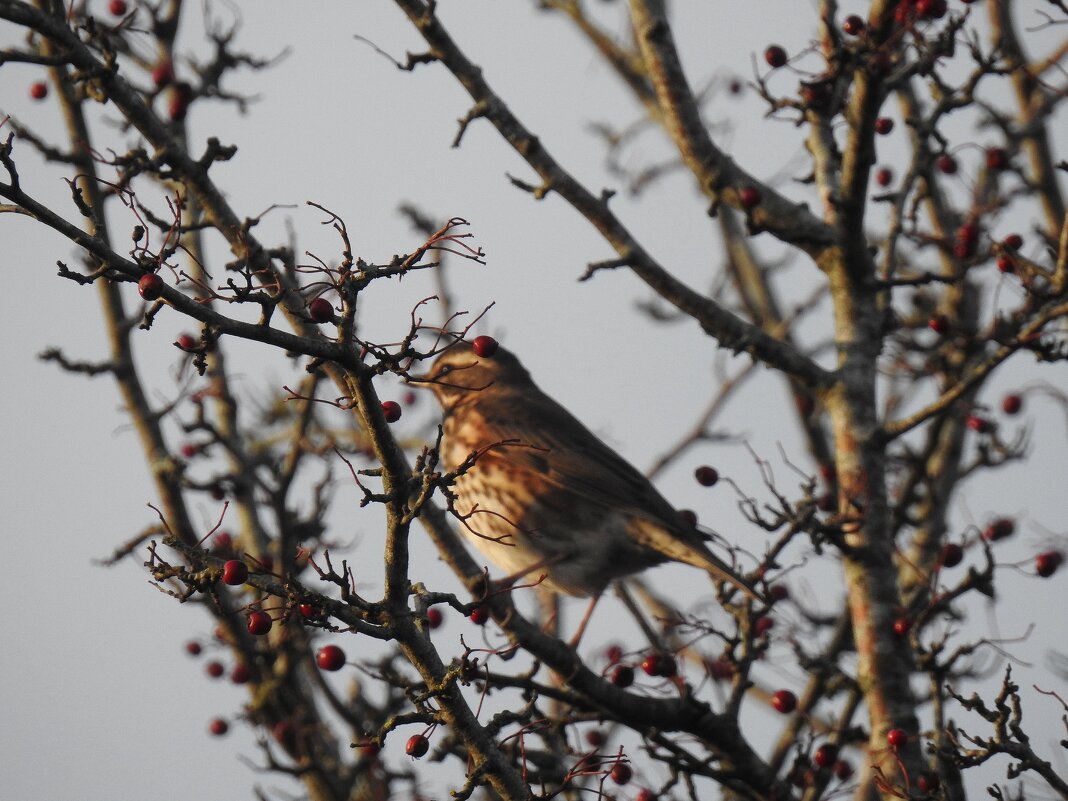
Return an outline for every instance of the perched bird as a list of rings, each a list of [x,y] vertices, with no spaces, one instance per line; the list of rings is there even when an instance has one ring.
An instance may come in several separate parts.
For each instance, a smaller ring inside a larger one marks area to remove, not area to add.
[[[461,340],[440,355],[427,375],[417,378],[433,391],[444,411],[441,459],[447,469],[454,470],[475,454],[471,467],[452,485],[465,536],[481,553],[515,579],[525,577],[532,582],[545,575],[544,586],[570,595],[589,597],[595,601],[612,581],[672,559],[705,569],[715,581],[727,582],[754,599],[763,600],[753,587],[706,547],[707,537],[682,517],[640,473],[535,384],[517,358],[501,346],[490,357],[478,356],[469,343]]]

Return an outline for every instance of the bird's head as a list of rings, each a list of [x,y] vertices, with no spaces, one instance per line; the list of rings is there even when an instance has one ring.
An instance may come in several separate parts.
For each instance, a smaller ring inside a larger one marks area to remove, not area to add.
[[[500,345],[491,356],[479,356],[468,341],[460,340],[451,345],[436,358],[431,369],[425,374],[411,376],[410,381],[417,386],[424,386],[432,390],[446,411],[484,391],[507,391],[530,384],[530,375],[515,356]]]

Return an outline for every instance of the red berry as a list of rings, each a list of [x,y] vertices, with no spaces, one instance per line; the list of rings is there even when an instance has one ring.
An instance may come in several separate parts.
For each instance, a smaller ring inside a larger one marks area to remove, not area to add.
[[[227,722],[219,717],[211,721],[209,725],[209,730],[212,735],[217,736],[223,736],[228,732],[229,726]]]
[[[816,507],[821,511],[828,512],[833,511],[836,507],[836,499],[834,495],[830,493],[826,493],[816,498]]]
[[[419,759],[427,754],[429,750],[429,742],[428,738],[420,734],[410,736],[407,742],[405,750],[407,754],[415,759]]]
[[[47,83],[43,82],[36,82],[30,85],[29,94],[32,99],[40,101],[47,97],[49,90]]]
[[[156,300],[161,296],[164,283],[158,274],[153,273],[149,273],[142,276],[138,282],[138,289],[139,293],[143,299],[150,301]]]
[[[233,684],[243,684],[248,682],[251,677],[251,670],[245,663],[238,663],[233,667],[230,678]]]
[[[784,600],[789,597],[789,590],[787,586],[783,584],[775,584],[768,588],[768,596],[772,602],[776,602]]]
[[[634,672],[633,668],[627,665],[617,665],[610,674],[610,680],[612,684],[620,688],[625,688],[630,686],[634,680]]]
[[[928,19],[940,19],[946,14],[948,7],[946,0],[916,0],[916,9],[921,18]]]
[[[945,315],[937,314],[931,317],[928,321],[928,327],[937,333],[943,334],[949,329],[949,320]]]
[[[260,611],[251,613],[248,617],[247,626],[249,632],[254,635],[265,635],[271,630],[273,623],[272,619],[268,613]]]
[[[127,12],[127,3],[123,0],[110,0],[108,7],[110,13],[115,16],[124,16]]]
[[[705,661],[705,666],[711,677],[717,680],[723,680],[730,679],[734,673],[734,666],[729,660],[722,658],[711,660]]]
[[[281,745],[285,747],[290,747],[293,745],[296,732],[296,728],[291,720],[283,720],[276,723],[272,728],[272,737]]]
[[[845,33],[852,36],[859,36],[865,31],[865,22],[859,15],[849,15],[843,22],[842,28]]]
[[[1022,247],[1023,243],[1022,237],[1018,234],[1013,233],[1006,236],[1002,242],[1003,247],[1009,250],[1016,251]]]
[[[387,423],[395,423],[402,417],[402,407],[396,401],[386,401],[382,403],[382,410]]]
[[[205,670],[208,675],[213,678],[220,678],[225,672],[225,667],[219,662],[214,660],[209,662],[205,666]]]
[[[982,534],[983,538],[988,541],[996,541],[1010,537],[1015,533],[1015,523],[1013,519],[1009,518],[999,518],[990,522]]]
[[[648,655],[642,662],[641,666],[644,672],[648,675],[656,677],[671,677],[676,675],[677,671],[677,665],[673,657],[665,653],[656,653]]]
[[[595,729],[591,729],[585,733],[585,740],[591,747],[598,748],[602,747],[606,741],[606,736],[601,730]]]
[[[822,768],[828,768],[834,765],[837,760],[839,750],[838,746],[832,743],[822,743],[816,750],[813,755],[813,760],[816,765]]]
[[[469,615],[469,620],[479,626],[485,625],[488,621],[490,616],[489,609],[484,606],[478,606],[473,609]]]
[[[987,419],[978,414],[974,413],[969,415],[966,420],[966,424],[969,429],[978,433],[989,433],[992,429],[992,423]]]
[[[878,169],[875,175],[875,180],[878,185],[882,187],[887,187],[893,182],[893,171],[889,168],[884,168]]]
[[[316,664],[323,670],[332,672],[340,670],[344,666],[346,659],[344,651],[339,647],[335,645],[327,645],[320,649],[316,655]]]
[[[483,335],[475,338],[472,343],[472,348],[476,355],[482,358],[491,358],[497,351],[499,344],[495,339],[489,336]]]
[[[1003,273],[1011,274],[1015,273],[1015,264],[1013,259],[1009,256],[1002,254],[997,257],[996,264],[998,270]]]
[[[624,652],[622,647],[618,644],[612,644],[606,648],[605,657],[609,664],[614,664],[618,663],[622,660]]]
[[[1001,406],[1004,413],[1011,415],[1015,415],[1021,411],[1022,407],[1022,397],[1016,394],[1007,394],[1002,400]]]
[[[948,543],[943,546],[940,558],[940,562],[943,567],[950,568],[957,566],[963,559],[964,551],[961,545],[954,543]]]
[[[227,585],[236,586],[244,584],[248,578],[249,572],[246,564],[240,560],[235,559],[225,562],[223,569],[223,580]]]
[[[1059,551],[1054,550],[1042,553],[1036,556],[1035,563],[1036,573],[1041,577],[1046,578],[1052,576],[1064,561],[1064,555]]]
[[[188,654],[194,656],[200,655],[202,651],[202,647],[198,641],[190,641],[185,644],[185,649]]]
[[[888,745],[893,749],[896,750],[905,746],[909,740],[908,735],[904,730],[895,728],[888,731],[886,737]]]
[[[430,629],[436,629],[443,623],[443,613],[436,607],[430,607],[427,611],[427,622]]]
[[[229,551],[233,545],[233,539],[231,534],[226,531],[221,531],[214,536],[212,550],[217,553],[223,553]]]
[[[755,622],[755,632],[758,637],[766,635],[774,626],[774,619],[766,615],[757,618]]]
[[[835,763],[834,770],[835,776],[842,781],[846,781],[853,776],[854,770],[852,766],[849,762],[843,760],[839,760]]]
[[[173,83],[169,91],[167,107],[167,111],[169,118],[173,121],[181,121],[185,119],[189,105],[192,99],[193,93],[192,87],[188,84],[183,82]]]
[[[187,333],[179,335],[176,341],[176,345],[183,350],[193,350],[197,347],[197,343],[193,336]]]
[[[321,609],[314,605],[309,603],[301,603],[299,606],[299,610],[303,618],[310,620],[314,620],[320,617],[322,613]]]
[[[333,320],[334,310],[332,304],[324,298],[319,297],[312,300],[308,305],[309,314],[314,322],[319,323],[325,323]]]
[[[987,169],[993,171],[998,171],[1004,169],[1008,166],[1008,157],[1007,153],[1003,148],[997,147],[991,147],[986,150],[985,158]]]
[[[956,160],[952,155],[947,154],[943,154],[937,159],[936,166],[943,174],[956,174],[958,167]]]
[[[695,477],[698,483],[706,487],[714,486],[718,482],[719,478],[718,470],[708,465],[698,467],[695,471]]]
[[[895,619],[893,623],[893,631],[899,638],[907,635],[912,625],[912,621],[907,617],[902,616]]]
[[[772,707],[777,711],[783,714],[788,714],[796,709],[797,699],[794,693],[788,690],[783,689],[777,691],[772,695],[771,702]]]
[[[880,135],[887,135],[893,130],[894,122],[892,119],[885,117],[881,117],[876,120],[874,126],[875,132]]]
[[[642,788],[635,797],[635,801],[656,801],[656,797],[652,790],[646,788]]]
[[[917,782],[917,786],[920,791],[924,793],[931,793],[937,790],[940,786],[940,778],[937,773],[929,772],[925,772],[918,777]]]
[[[617,785],[624,785],[630,782],[633,776],[633,772],[630,766],[622,762],[617,762],[609,773],[611,778]]]
[[[739,191],[739,198],[743,207],[747,209],[751,209],[759,205],[762,200],[762,196],[760,192],[756,187],[746,186]]]
[[[764,55],[765,61],[773,68],[778,68],[784,66],[787,62],[787,53],[780,45],[771,45],[765,50]]]
[[[172,63],[169,61],[161,61],[152,69],[151,77],[155,85],[160,88],[167,86],[173,81],[175,76]]]
[[[680,509],[678,512],[680,516],[689,526],[694,527],[697,525],[698,519],[696,514],[694,511],[687,509]]]

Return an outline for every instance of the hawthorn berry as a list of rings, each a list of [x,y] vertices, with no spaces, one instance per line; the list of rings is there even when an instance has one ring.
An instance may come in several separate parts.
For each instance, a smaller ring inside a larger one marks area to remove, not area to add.
[[[1040,577],[1047,578],[1053,575],[1064,561],[1064,555],[1059,551],[1054,550],[1042,553],[1036,556],[1035,561],[1035,566],[1036,572]]]
[[[247,565],[242,560],[233,559],[228,561],[224,564],[222,577],[225,584],[233,586],[238,586],[244,584],[248,577],[249,573]]]
[[[339,647],[335,645],[327,645],[320,649],[316,655],[316,663],[322,670],[333,672],[340,670],[344,666],[346,658],[344,651]]]
[[[707,671],[712,678],[718,680],[723,680],[730,679],[734,674],[734,666],[730,661],[724,658],[706,660],[705,665]]]
[[[308,305],[309,314],[313,321],[317,323],[326,323],[333,319],[334,310],[332,304],[324,298],[319,297],[312,300]]]
[[[948,543],[943,546],[940,557],[940,562],[943,567],[950,568],[957,566],[963,559],[964,551],[962,546],[956,543]]]
[[[966,420],[966,424],[969,429],[977,433],[989,433],[992,429],[993,425],[987,418],[975,413],[971,413]]]
[[[767,64],[773,68],[779,68],[785,65],[788,59],[785,49],[778,45],[771,45],[764,51],[764,58]]]
[[[886,737],[888,745],[893,749],[897,750],[905,746],[908,742],[908,735],[904,730],[895,728],[888,731]]]
[[[476,606],[471,612],[468,617],[471,622],[480,626],[484,625],[488,622],[490,615],[488,607],[482,606]]]
[[[384,401],[382,404],[382,410],[387,423],[395,423],[402,417],[402,407],[396,401]]]
[[[998,270],[1003,273],[1011,274],[1015,273],[1015,264],[1013,258],[1007,255],[1003,254],[997,257],[996,264]]]
[[[647,656],[642,662],[641,666],[643,670],[647,675],[657,677],[672,677],[676,675],[677,671],[677,665],[675,659],[669,654],[658,652]]]
[[[619,663],[622,659],[624,654],[622,646],[618,644],[612,644],[606,648],[605,657],[609,664],[614,664]]]
[[[192,656],[199,656],[202,652],[202,647],[198,641],[190,641],[185,644],[185,651]]]
[[[746,186],[739,191],[739,199],[743,207],[747,209],[752,209],[759,205],[762,200],[762,196],[760,192],[756,187]]]
[[[895,634],[899,637],[903,637],[907,635],[912,625],[912,621],[907,617],[904,616],[896,618],[893,622],[892,627]]]
[[[1022,247],[1023,243],[1022,237],[1019,234],[1013,233],[1006,236],[1002,241],[1003,247],[1009,250],[1016,251]]]
[[[878,185],[882,187],[887,187],[893,182],[893,171],[889,168],[884,167],[877,170],[875,176],[875,180]]]
[[[991,542],[1005,539],[1011,536],[1015,533],[1015,521],[1010,518],[997,518],[989,523],[984,530],[982,535],[984,539]]]
[[[834,766],[834,773],[837,778],[842,781],[846,781],[852,777],[854,770],[852,766],[848,761],[842,760],[838,760]]]
[[[179,122],[185,119],[193,94],[192,88],[189,84],[182,82],[177,82],[172,85],[169,91],[167,106],[167,112],[169,117],[172,121]]]
[[[114,16],[120,17],[125,15],[128,9],[125,0],[110,0],[108,7],[109,12]]]
[[[198,346],[193,336],[187,333],[183,333],[176,339],[175,344],[180,348],[188,351],[193,350]]]
[[[775,622],[770,616],[764,615],[755,620],[755,632],[758,637],[766,635],[774,626]]]
[[[940,172],[949,175],[957,173],[958,165],[956,160],[951,154],[941,154],[935,163]]]
[[[472,348],[476,355],[482,358],[490,358],[495,354],[500,344],[492,337],[486,335],[482,335],[475,338],[472,343]]]
[[[991,147],[986,150],[985,157],[985,162],[988,169],[992,171],[999,171],[1005,169],[1008,165],[1009,161],[1007,152],[1003,148],[997,147]]]
[[[49,90],[48,84],[44,82],[34,82],[30,87],[29,94],[32,99],[39,101],[44,99],[47,97]]]
[[[220,678],[225,672],[224,666],[219,662],[215,660],[212,660],[205,665],[205,670],[208,675],[213,678]]]
[[[614,686],[621,688],[625,688],[631,686],[634,680],[634,669],[628,665],[616,665],[612,671],[609,679]]]
[[[212,735],[217,736],[223,736],[228,732],[229,726],[227,722],[219,717],[211,721],[209,725],[209,730]]]
[[[794,711],[797,705],[797,699],[795,694],[788,690],[782,689],[777,691],[772,695],[771,702],[772,707],[777,711],[783,714],[788,714]]]
[[[1020,395],[1012,393],[1004,396],[1001,403],[1001,407],[1004,413],[1010,415],[1016,415],[1022,410],[1022,399]]]
[[[232,683],[237,684],[245,684],[251,679],[251,671],[247,664],[243,663],[238,663],[232,669],[230,677]]]
[[[816,750],[813,755],[813,762],[818,766],[822,768],[827,768],[831,767],[836,763],[839,750],[838,745],[831,743],[822,743]]]
[[[876,120],[874,126],[875,132],[880,135],[888,135],[893,130],[894,122],[891,118],[881,117]]]
[[[924,772],[917,778],[917,786],[920,791],[924,793],[931,793],[937,790],[940,786],[940,778],[937,773],[929,772]]]
[[[631,768],[628,764],[621,762],[617,762],[613,767],[609,774],[614,783],[621,785],[625,785],[630,782],[633,776],[633,772]]]
[[[436,607],[431,607],[427,609],[427,623],[430,629],[436,629],[443,623],[443,613]]]
[[[635,797],[635,801],[656,801],[656,797],[652,790],[646,788],[642,788]]]
[[[271,629],[274,622],[268,613],[261,611],[252,612],[248,617],[247,626],[248,630],[251,634],[259,636],[267,634]]]
[[[693,510],[687,509],[678,510],[679,515],[686,523],[692,527],[696,526],[698,522],[697,514]]]
[[[710,487],[715,485],[719,479],[719,474],[717,470],[710,466],[705,465],[696,468],[694,475],[698,483],[705,487]]]
[[[776,602],[784,600],[789,597],[789,590],[787,586],[783,584],[774,584],[768,588],[768,597],[772,602]]]
[[[142,298],[149,301],[157,300],[161,295],[164,283],[158,274],[154,273],[147,273],[140,278],[138,282],[138,291]]]
[[[949,329],[949,320],[945,315],[937,314],[929,318],[927,327],[939,334],[943,334]]]
[[[153,82],[158,88],[162,88],[170,84],[174,80],[175,76],[172,63],[168,60],[157,63],[153,69],[151,75]]]
[[[411,735],[406,744],[405,750],[408,755],[415,759],[419,759],[427,754],[429,750],[429,741],[427,737],[421,734]]]
[[[276,723],[272,728],[272,737],[281,745],[285,747],[292,747],[295,740],[296,728],[293,722],[289,720],[283,720]]]
[[[319,618],[323,612],[318,607],[310,603],[301,603],[298,608],[303,618],[309,620],[313,620]]]
[[[859,36],[865,31],[865,22],[859,15],[849,15],[844,19],[842,26],[844,32],[851,36]]]

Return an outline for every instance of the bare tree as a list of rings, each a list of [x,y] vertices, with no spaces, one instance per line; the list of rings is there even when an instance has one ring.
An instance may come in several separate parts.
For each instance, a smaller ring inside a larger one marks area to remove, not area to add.
[[[237,29],[213,30],[188,58],[174,49],[186,4],[112,1],[97,17],[82,3],[0,1],[0,18],[25,32],[24,44],[0,53],[0,66],[21,62],[47,68],[49,80],[31,85],[31,97],[60,106],[67,139],[60,145],[15,117],[3,117],[1,211],[30,217],[78,246],[82,264],[59,263],[59,277],[97,291],[111,350],[102,362],[79,362],[57,348],[44,355],[65,371],[113,377],[141,443],[158,499],[156,519],[117,547],[111,561],[141,557],[160,590],[212,614],[249,698],[243,720],[261,732],[259,766],[295,778],[314,801],[419,796],[428,752],[456,797],[706,798],[713,788],[735,798],[964,797],[976,791],[968,771],[1001,758],[1040,795],[1068,797],[1063,758],[1031,735],[1009,661],[997,693],[985,693],[979,674],[1007,649],[967,628],[976,597],[997,599],[1007,565],[997,558],[1018,527],[1009,515],[958,530],[950,508],[969,477],[1025,460],[1030,432],[1012,423],[1027,393],[991,402],[983,392],[1009,359],[1028,357],[1036,375],[1032,391],[1065,402],[1068,230],[1058,152],[1068,12],[1059,1],[1023,13],[1010,1],[874,0],[863,17],[820,2],[810,48],[802,54],[758,43],[749,88],[765,101],[770,125],[791,121],[802,135],[807,156],[789,186],[768,179],[769,166],[735,162],[715,135],[716,101],[746,89],[744,81],[686,74],[665,2],[542,0],[540,9],[568,21],[632,94],[639,116],[625,130],[601,125],[608,165],[637,198],[671,172],[689,175],[723,244],[721,274],[695,288],[614,212],[613,192],[587,187],[516,114],[427,0],[394,0],[425,44],[424,51],[391,58],[400,70],[446,70],[471,98],[452,145],[462,147],[473,126],[491,126],[536,177],[511,179],[533,201],[559,196],[616,255],[587,263],[583,281],[625,269],[646,284],[649,326],[686,318],[723,351],[743,355],[688,434],[662,456],[653,474],[719,435],[716,421],[758,364],[782,377],[798,432],[820,475],[793,468],[801,453],[781,457],[797,480],[777,481],[766,454],[756,454],[765,482],[757,493],[733,487],[760,548],[727,547],[765,602],[717,585],[716,602],[693,612],[639,576],[620,588],[645,640],[588,657],[554,626],[552,597],[531,613],[532,575],[509,587],[492,582],[458,537],[457,478],[478,468],[480,452],[452,471],[440,462],[440,429],[395,436],[404,405],[378,396],[385,378],[415,378],[455,339],[472,338],[480,319],[450,293],[443,260],[483,262],[476,221],[424,213],[417,197],[405,208],[418,242],[385,263],[360,258],[343,214],[310,201],[336,236],[336,254],[302,254],[294,242],[262,241],[257,228],[273,208],[236,210],[215,175],[236,151],[221,134],[193,147],[184,121],[201,104],[215,99],[255,111],[226,81],[236,68],[270,69],[273,59],[237,50]],[[329,531],[332,491],[341,481],[384,512],[383,586],[376,598],[358,588],[349,559],[377,563],[365,545],[348,551]],[[180,396],[162,406],[142,379],[132,345],[164,314],[200,324],[173,344],[188,378]],[[398,316],[399,339],[381,342],[362,333],[363,310],[385,283],[419,271],[436,271],[440,293]],[[260,406],[241,399],[228,343],[249,339],[300,368]],[[789,592],[785,575],[803,576],[822,559],[835,564],[846,602],[830,613]],[[470,594],[457,595],[410,571],[412,525],[421,526]],[[463,643],[458,656],[431,637],[444,608],[494,628],[482,648]],[[69,203],[44,203],[38,173],[18,169],[26,150],[34,150],[66,174]],[[785,246],[809,274],[790,292],[761,241]],[[670,160],[636,166],[626,147],[650,134],[671,142]],[[895,129],[908,139],[908,158],[892,167],[877,164],[875,142]],[[1062,548],[1053,541],[1022,569],[1039,581],[1059,573]],[[806,678],[800,688],[775,687],[762,664],[773,654]],[[122,150],[93,107],[102,102],[138,145]],[[378,754],[386,738],[406,738],[409,765],[392,765]],[[219,503],[219,523],[205,531],[190,506],[209,496]],[[363,676],[345,695],[323,675],[345,669]],[[960,139],[950,115],[965,115],[984,140]],[[1031,53],[1029,38],[1052,33],[1057,43],[1049,52]],[[220,264],[206,240],[221,236],[233,257]],[[1048,685],[1033,690],[1068,711],[1062,691]],[[119,206],[136,224],[119,233],[109,211]],[[1029,218],[1029,231],[1000,231],[1001,221]],[[711,487],[719,473],[705,464],[695,479]],[[995,798],[1023,793],[984,779]]]

